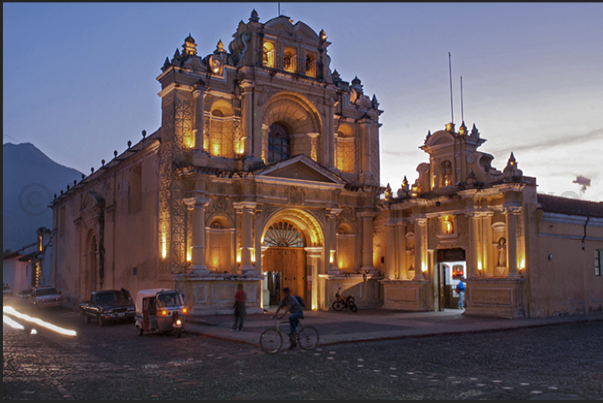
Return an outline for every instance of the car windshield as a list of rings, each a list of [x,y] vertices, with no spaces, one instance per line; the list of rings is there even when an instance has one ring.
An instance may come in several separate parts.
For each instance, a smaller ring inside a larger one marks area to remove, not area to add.
[[[119,291],[115,291],[111,292],[99,293],[96,296],[96,302],[100,304],[104,304],[109,303],[115,301],[122,302],[127,300],[123,294]]]
[[[42,296],[49,295],[58,294],[58,291],[54,288],[46,288],[42,289],[38,289],[35,291],[35,295],[38,296]]]
[[[172,307],[179,306],[183,305],[182,299],[180,293],[172,292],[165,292],[167,293],[162,293],[158,295],[158,298],[160,306],[165,307]]]

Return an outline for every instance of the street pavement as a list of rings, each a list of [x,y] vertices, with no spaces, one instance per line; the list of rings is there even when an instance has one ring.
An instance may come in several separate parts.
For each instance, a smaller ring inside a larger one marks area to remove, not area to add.
[[[469,316],[464,315],[464,310],[448,309],[438,312],[420,312],[394,311],[379,309],[366,309],[354,313],[348,310],[340,311],[304,311],[303,326],[312,325],[319,331],[319,345],[329,345],[347,343],[399,339],[417,337],[511,330],[513,329],[595,321],[603,321],[603,314],[596,313],[585,315],[572,315],[543,318],[510,319]],[[260,314],[249,314],[245,316],[243,331],[231,331],[234,321],[234,315],[219,315],[191,316],[187,318],[186,331],[204,336],[258,346],[261,333],[268,328],[275,326],[275,320],[271,318],[277,308],[271,308]],[[288,334],[288,321],[286,316],[281,322],[282,329]]]

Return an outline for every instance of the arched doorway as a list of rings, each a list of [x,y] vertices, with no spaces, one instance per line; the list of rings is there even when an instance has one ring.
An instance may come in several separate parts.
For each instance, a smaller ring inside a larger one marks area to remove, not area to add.
[[[263,238],[263,247],[267,247],[263,259],[263,269],[267,274],[267,282],[269,293],[269,300],[268,305],[278,305],[282,297],[282,289],[288,287],[293,295],[298,295],[306,300],[307,279],[306,272],[306,258],[304,248],[306,244],[305,238],[302,232],[295,224],[285,219],[281,219],[272,223],[267,229]]]

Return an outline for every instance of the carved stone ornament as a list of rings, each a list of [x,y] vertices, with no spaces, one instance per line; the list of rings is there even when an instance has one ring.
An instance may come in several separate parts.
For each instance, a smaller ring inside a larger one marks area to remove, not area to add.
[[[305,194],[304,190],[295,186],[291,186],[293,187],[289,187],[286,191],[288,199],[288,204],[295,205],[302,205],[304,204]]]

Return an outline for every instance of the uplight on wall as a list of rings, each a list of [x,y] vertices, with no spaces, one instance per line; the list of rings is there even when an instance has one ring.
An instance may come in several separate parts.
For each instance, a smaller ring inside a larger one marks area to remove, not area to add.
[[[192,247],[189,247],[187,251],[187,253],[186,258],[187,262],[191,262],[192,258]]]
[[[167,244],[165,232],[162,236],[162,245],[161,254],[163,259],[166,259],[167,255]]]

